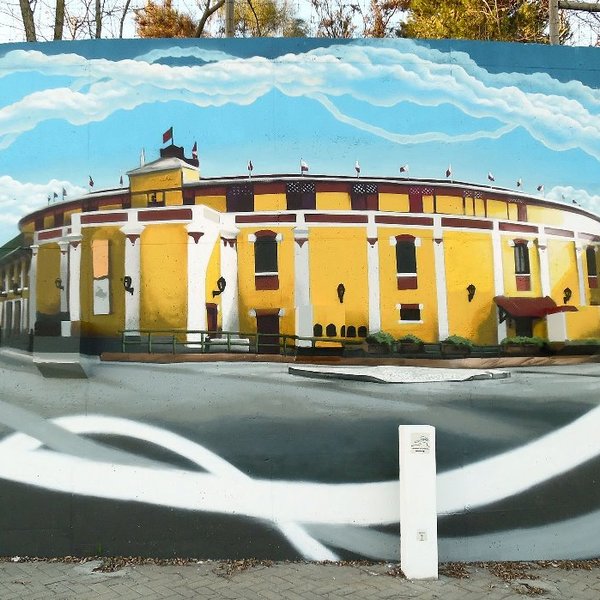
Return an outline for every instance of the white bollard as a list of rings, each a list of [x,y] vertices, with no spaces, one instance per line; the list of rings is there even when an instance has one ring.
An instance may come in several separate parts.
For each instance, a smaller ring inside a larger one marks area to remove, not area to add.
[[[435,445],[435,427],[427,425],[403,425],[399,427],[400,529],[400,548],[401,568],[407,579],[438,579],[437,518],[436,501],[436,468]]]

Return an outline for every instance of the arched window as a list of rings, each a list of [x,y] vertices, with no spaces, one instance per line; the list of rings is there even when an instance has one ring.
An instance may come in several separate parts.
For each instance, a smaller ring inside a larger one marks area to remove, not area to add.
[[[346,337],[351,338],[357,337],[356,336],[356,327],[354,326],[348,326],[347,328]]]
[[[344,325],[342,325],[340,332],[340,337],[346,337],[346,326]]]
[[[360,326],[358,329],[358,337],[363,338],[367,336],[367,334],[368,330],[366,326]]]
[[[401,290],[410,289],[417,289],[418,285],[417,274],[416,248],[419,244],[419,240],[413,236],[409,235],[399,235],[391,238],[390,243],[395,245],[397,284],[397,288]]]
[[[327,325],[326,329],[326,333],[327,337],[336,337],[337,333],[337,330],[335,324],[331,323]]]
[[[323,328],[321,324],[318,323],[313,326],[313,336],[316,337],[322,337],[323,335]]]
[[[275,290],[279,289],[278,271],[278,242],[281,236],[270,230],[261,230],[250,236],[250,241],[254,243],[255,265],[255,285],[257,290]]]

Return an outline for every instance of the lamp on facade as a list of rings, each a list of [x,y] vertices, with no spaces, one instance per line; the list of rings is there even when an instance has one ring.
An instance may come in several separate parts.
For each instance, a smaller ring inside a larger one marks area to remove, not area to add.
[[[125,291],[130,293],[132,296],[134,292],[134,288],[132,286],[132,278],[129,276],[125,276],[123,279],[123,284]]]
[[[55,279],[55,284],[56,288],[61,289],[59,290],[64,290],[64,286],[61,278],[60,277]]]
[[[337,287],[337,295],[340,303],[343,303],[344,299],[345,291],[345,287],[343,283],[340,283]]]
[[[572,290],[568,287],[563,290],[563,303],[566,304],[568,303],[572,296]]]
[[[475,295],[476,291],[476,286],[472,283],[468,285],[466,289],[468,293],[468,302],[472,301]]]
[[[22,295],[22,291],[19,287],[19,286],[18,282],[14,282],[12,285],[12,291],[15,296],[20,296]]]

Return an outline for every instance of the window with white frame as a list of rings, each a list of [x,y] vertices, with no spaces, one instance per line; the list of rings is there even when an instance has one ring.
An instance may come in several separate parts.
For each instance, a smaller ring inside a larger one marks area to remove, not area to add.
[[[417,272],[417,253],[416,249],[420,244],[420,239],[410,235],[403,234],[390,238],[390,244],[395,246],[397,289],[401,290],[412,289],[417,289],[418,285]]]
[[[249,241],[254,244],[255,280],[255,286],[257,290],[275,290],[279,289],[278,267],[278,243],[283,239],[281,235],[269,230],[260,230],[249,236]]]
[[[422,314],[423,306],[422,304],[406,303],[396,304],[396,307],[399,312],[399,323],[422,323]]]

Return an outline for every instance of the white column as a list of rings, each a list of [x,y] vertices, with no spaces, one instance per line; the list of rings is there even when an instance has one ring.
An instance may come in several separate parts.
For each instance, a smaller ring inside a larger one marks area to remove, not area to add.
[[[302,337],[311,337],[313,334],[313,314],[310,291],[310,271],[309,248],[309,231],[307,227],[301,224],[294,229],[294,294],[295,316],[295,334]],[[300,347],[310,347],[311,343],[309,340],[299,340],[297,344]]]
[[[378,241],[377,228],[374,221],[374,215],[370,213],[367,228],[367,259],[368,281],[368,314],[369,332],[378,332],[381,328],[380,286]]]
[[[59,276],[61,281],[60,298],[60,312],[64,313],[68,312],[68,277],[69,271],[68,262],[69,256],[68,252],[69,244],[65,239],[58,242],[60,250],[60,272]]]
[[[435,428],[428,425],[404,425],[399,427],[400,527],[400,555],[402,571],[408,579],[438,579],[438,571],[436,485]]]
[[[35,244],[31,246],[31,258],[29,276],[29,300],[28,304],[29,316],[29,325],[30,329],[34,329],[37,316],[37,287],[36,283],[37,279],[37,259],[39,248],[39,246]]]
[[[502,240],[499,229],[499,222],[494,220],[492,235],[493,262],[494,284],[494,295],[499,296],[504,295],[504,274],[502,248]],[[499,322],[500,314],[500,310],[496,306],[497,338],[499,344],[507,335],[507,323],[505,319],[502,323]]]
[[[68,281],[69,317],[71,322],[77,322],[81,320],[80,299],[80,277],[81,255],[81,245],[82,237],[79,235],[69,235],[67,238],[69,242],[69,276]]]
[[[547,246],[547,240],[543,235],[538,240],[538,252],[540,267],[540,272],[542,296],[551,296],[551,288],[550,271]]]
[[[188,233],[188,305],[187,330],[206,330],[207,326],[206,303],[206,274],[209,262],[218,234],[218,228],[205,223],[193,222],[186,226]],[[199,341],[200,335],[188,335],[188,341]]]
[[[221,233],[221,265],[220,272],[226,283],[225,288],[221,295],[222,327],[223,331],[239,331],[239,309],[238,286],[238,268],[237,245],[237,236],[240,230],[234,229],[229,230],[223,230]]]
[[[136,330],[140,328],[141,273],[141,236],[144,226],[134,222],[130,222],[119,230],[125,235],[124,270],[124,287],[126,277],[131,278],[131,283],[124,292],[125,306],[124,330]]]
[[[584,247],[580,240],[576,240],[575,244],[576,254],[577,270],[578,274],[579,294],[580,299],[579,304],[581,306],[587,306],[586,289],[586,274],[585,274],[583,261]]]
[[[434,258],[438,320],[438,338],[440,341],[448,337],[449,333],[446,280],[445,260],[443,238],[441,223],[441,217],[434,216],[433,242]]]

